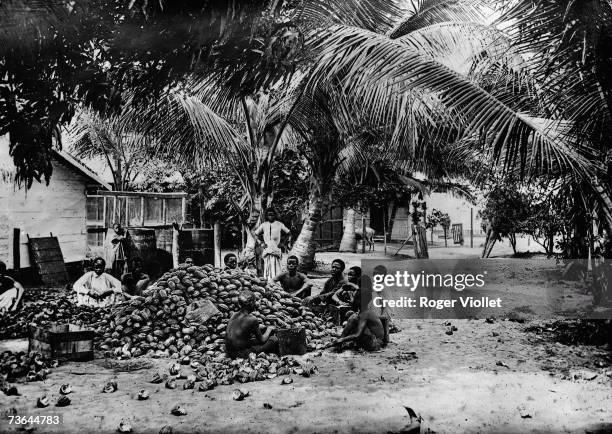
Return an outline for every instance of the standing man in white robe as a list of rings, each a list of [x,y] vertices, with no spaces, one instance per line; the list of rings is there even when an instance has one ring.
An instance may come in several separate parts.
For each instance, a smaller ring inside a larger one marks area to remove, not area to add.
[[[258,239],[263,240],[263,251],[262,255],[264,262],[264,268],[263,277],[271,280],[281,272],[281,263],[282,253],[279,245],[280,245],[282,234],[290,234],[290,231],[283,223],[276,220],[277,216],[276,211],[269,207],[266,212],[266,219],[268,220],[260,225],[255,232],[255,235]]]

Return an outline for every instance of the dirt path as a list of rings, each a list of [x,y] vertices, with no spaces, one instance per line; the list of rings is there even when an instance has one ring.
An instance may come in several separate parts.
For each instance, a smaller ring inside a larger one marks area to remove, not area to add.
[[[381,432],[398,431],[409,420],[403,406],[412,407],[422,415],[426,426],[437,432],[580,432],[600,426],[612,427],[612,369],[596,367],[597,360],[609,363],[608,352],[592,347],[571,347],[549,342],[539,342],[537,336],[523,332],[524,324],[506,321],[489,324],[481,320],[452,322],[459,329],[449,337],[442,323],[434,320],[405,320],[398,322],[402,331],[392,335],[393,343],[384,351],[372,354],[337,353],[325,352],[320,356],[308,355],[318,367],[319,372],[310,378],[295,377],[292,385],[281,386],[279,378],[240,386],[250,391],[251,396],[239,403],[230,399],[234,386],[221,386],[209,392],[172,390],[146,382],[156,368],[166,368],[168,360],[151,360],[151,368],[130,373],[104,368],[104,360],[78,364],[67,364],[54,371],[44,383],[19,384],[22,397],[0,397],[0,404],[4,412],[14,408],[19,415],[56,413],[59,409],[52,407],[42,410],[35,409],[36,397],[49,392],[56,401],[59,385],[67,382],[73,385],[72,406],[62,410],[64,425],[48,430],[58,432],[114,432],[121,420],[129,421],[137,432],[158,432],[163,425],[170,425],[178,432]],[[115,394],[101,394],[102,385],[110,379],[116,379],[120,388]],[[598,376],[591,380],[569,378],[569,373],[585,369]],[[176,417],[169,414],[171,407],[178,402],[188,410],[187,416]],[[152,393],[149,401],[138,401],[135,396],[140,388],[146,388]],[[270,403],[273,409],[263,409],[263,403]],[[3,424],[2,430],[14,431]],[[48,431],[39,427],[37,432]]]

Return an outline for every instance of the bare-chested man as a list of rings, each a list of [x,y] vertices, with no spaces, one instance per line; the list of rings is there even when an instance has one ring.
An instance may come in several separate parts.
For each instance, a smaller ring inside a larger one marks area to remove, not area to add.
[[[294,296],[297,296],[303,299],[312,295],[311,294],[312,282],[308,279],[306,275],[297,271],[299,265],[299,261],[297,257],[292,255],[287,260],[287,271],[279,274],[272,280],[280,283],[284,290]]]
[[[340,347],[346,343],[352,342],[357,349],[363,349],[367,351],[378,351],[385,344],[384,340],[385,334],[384,328],[377,312],[369,308],[362,310],[361,306],[368,306],[371,298],[371,292],[365,290],[353,298],[352,303],[352,309],[357,312],[349,318],[340,338],[335,341],[334,345]]]
[[[249,353],[274,353],[278,354],[279,350],[278,339],[274,336],[270,336],[274,329],[273,327],[268,327],[262,335],[259,320],[252,313],[255,309],[255,296],[250,290],[243,290],[238,298],[238,302],[240,307],[240,311],[236,312],[231,318],[227,326],[225,342],[227,355],[231,358],[247,358]]]

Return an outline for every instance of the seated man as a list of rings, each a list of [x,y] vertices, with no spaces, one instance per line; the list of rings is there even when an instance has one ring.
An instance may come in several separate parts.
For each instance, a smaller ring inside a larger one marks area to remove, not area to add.
[[[379,316],[384,328],[384,337],[383,342],[385,346],[389,341],[389,328],[391,316],[389,308],[385,306],[378,308],[373,308]],[[383,265],[377,265],[373,270],[373,276],[380,275],[386,276],[388,272],[387,268]],[[383,291],[380,295],[384,298],[389,298],[385,293],[384,288]]]
[[[306,275],[297,271],[299,263],[298,257],[292,255],[287,258],[287,271],[281,273],[273,278],[273,282],[279,282],[285,291],[294,296],[297,296],[303,299],[303,298],[311,296],[312,282],[308,279]]]
[[[225,342],[227,355],[231,358],[247,358],[249,353],[279,353],[279,346],[278,339],[274,336],[270,336],[274,329],[269,326],[263,334],[261,333],[259,320],[251,313],[255,308],[255,296],[250,290],[243,290],[237,299],[241,310],[233,314],[227,325]]]
[[[361,267],[355,266],[350,268],[347,274],[347,278],[348,282],[341,286],[332,297],[332,300],[338,305],[350,305],[355,295],[359,293],[362,275]]]
[[[105,307],[114,303],[122,300],[121,294],[131,299],[130,295],[123,294],[121,282],[111,275],[104,272],[106,263],[103,258],[99,257],[94,259],[93,266],[93,270],[86,273],[74,283],[73,287],[77,295],[77,304],[98,307]]]
[[[384,337],[384,328],[377,312],[370,308],[362,309],[363,305],[370,306],[368,298],[371,299],[371,292],[364,291],[360,297],[354,297],[351,306],[356,312],[349,318],[340,338],[332,344],[339,347],[346,343],[353,343],[356,349],[363,349],[367,351],[378,351],[381,347],[385,346]]]
[[[326,281],[322,290],[318,295],[304,298],[304,303],[312,307],[321,304],[338,304],[338,298],[332,298],[347,282],[343,274],[345,267],[345,263],[340,259],[336,259],[332,262],[331,273],[331,277]]]
[[[237,269],[238,265],[238,259],[235,253],[229,253],[224,256],[223,262],[224,261],[225,266],[224,271],[233,270]]]
[[[24,287],[6,274],[7,268],[4,262],[0,261],[0,311],[16,311],[20,305],[21,299],[24,293]]]
[[[124,274],[122,277],[123,293],[133,296],[142,296],[142,292],[149,286],[150,280],[149,276],[143,272],[143,264],[141,258],[137,257],[132,259],[131,267],[132,271]]]

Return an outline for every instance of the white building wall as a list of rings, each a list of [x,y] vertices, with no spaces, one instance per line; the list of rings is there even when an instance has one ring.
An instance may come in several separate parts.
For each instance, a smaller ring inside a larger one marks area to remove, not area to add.
[[[21,268],[30,267],[29,253],[27,246],[27,236],[33,237],[49,236],[50,232],[59,239],[65,262],[81,261],[86,255],[87,241],[85,190],[88,179],[54,160],[54,171],[49,185],[34,182],[30,190],[20,189],[12,182],[0,181],[0,242],[0,260],[4,261],[9,268],[13,268],[13,228],[21,229],[20,250]],[[13,163],[8,153],[8,139],[0,137],[0,160],[4,167]]]

